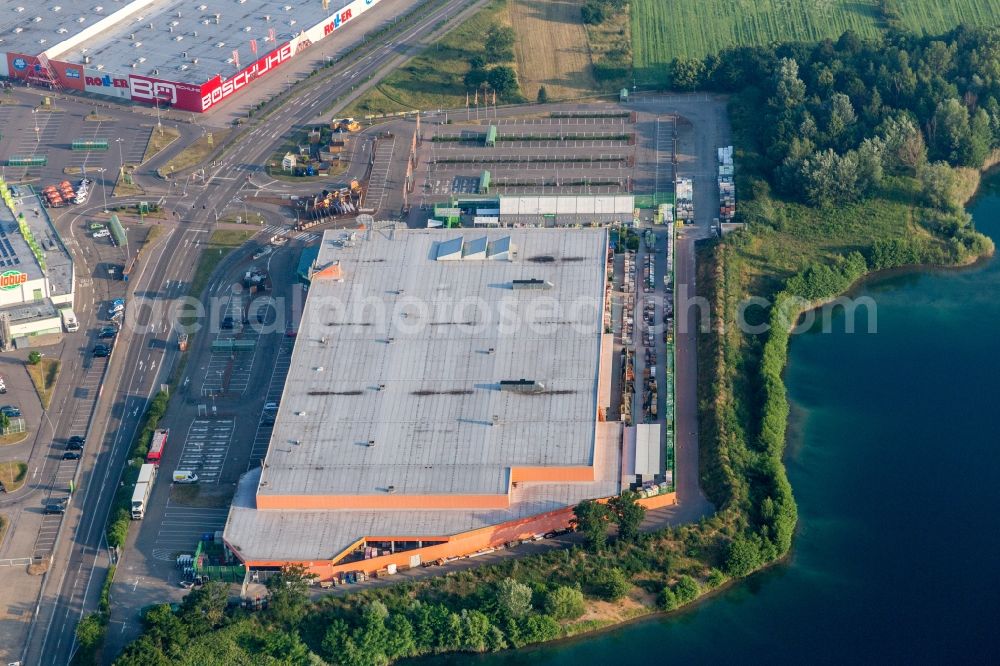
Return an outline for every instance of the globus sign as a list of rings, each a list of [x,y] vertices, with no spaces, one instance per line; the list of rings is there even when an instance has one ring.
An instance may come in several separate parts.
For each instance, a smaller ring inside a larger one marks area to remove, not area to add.
[[[0,290],[10,291],[27,282],[28,276],[26,273],[12,270],[8,270],[0,274]]]
[[[255,79],[264,75],[292,58],[293,54],[292,44],[287,42],[251,64],[229,79],[222,81],[217,77],[202,86],[202,96],[199,111],[205,111],[222,100],[251,83]]]

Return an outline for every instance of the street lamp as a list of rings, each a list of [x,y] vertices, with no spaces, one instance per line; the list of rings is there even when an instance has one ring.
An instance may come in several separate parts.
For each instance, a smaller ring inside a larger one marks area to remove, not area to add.
[[[104,173],[106,172],[106,168],[98,168],[95,170],[101,174],[101,179],[102,193],[104,204],[104,212],[106,215],[109,211],[107,206],[106,197],[106,181],[104,177]]]
[[[120,157],[120,164],[119,177],[123,177],[124,169],[124,163],[122,145],[122,138],[118,137],[115,141],[118,145]]]

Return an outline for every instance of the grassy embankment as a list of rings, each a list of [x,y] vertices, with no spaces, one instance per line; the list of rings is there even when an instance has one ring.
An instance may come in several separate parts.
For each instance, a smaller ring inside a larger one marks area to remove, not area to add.
[[[57,381],[60,365],[59,359],[43,357],[38,363],[25,365],[40,400],[43,409],[47,409],[49,405],[53,391]]]
[[[166,148],[179,138],[180,134],[178,130],[172,127],[167,126],[163,126],[158,128],[154,128],[152,132],[146,149],[143,156],[142,162],[144,163]]]
[[[158,175],[165,177],[196,165],[205,160],[217,147],[223,143],[231,130],[225,129],[216,129],[211,132],[205,133],[172,158],[167,165],[157,170]]]
[[[10,461],[0,463],[0,481],[8,493],[18,490],[25,482],[27,467],[26,463],[19,461]]]
[[[780,41],[815,41],[826,38],[836,39],[848,29],[863,37],[874,37],[891,23],[906,31],[921,34],[940,34],[962,23],[972,26],[993,26],[1000,11],[1000,0],[900,0],[894,4],[898,19],[890,21],[882,14],[882,0],[829,0],[822,2],[811,0],[757,0],[753,2],[734,2],[730,0],[703,0],[699,2],[664,2],[660,0],[631,0],[632,16],[632,44],[637,81],[641,84],[664,84],[667,64],[674,58],[700,58],[731,46],[764,45]]]
[[[350,104],[342,115],[361,118],[368,115],[405,111],[464,107],[467,93],[472,91],[464,84],[464,79],[471,69],[470,58],[485,55],[484,38],[492,25],[510,26],[509,10],[507,0],[491,0],[484,8],[456,27],[421,53],[408,61],[379,84]]]

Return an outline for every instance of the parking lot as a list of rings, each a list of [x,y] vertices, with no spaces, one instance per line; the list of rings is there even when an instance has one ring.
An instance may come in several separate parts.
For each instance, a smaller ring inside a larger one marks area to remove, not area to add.
[[[72,396],[66,405],[71,414],[69,436],[77,435],[85,436],[88,430],[93,409],[101,389],[101,382],[108,359],[91,357],[89,348],[80,351],[86,356],[82,374],[77,382]],[[66,451],[65,441],[61,438],[50,442],[50,460],[46,470],[51,470],[51,478],[39,507],[40,511],[50,504],[55,504],[69,496],[70,486],[80,461],[61,459]],[[62,518],[61,514],[44,514],[34,545],[32,557],[36,559],[48,557],[54,548],[57,534]],[[85,450],[98,450],[92,442]]]
[[[186,434],[180,459],[177,469],[195,472],[199,478],[199,483],[218,483],[232,439],[235,426],[235,419],[198,419],[192,422]]]
[[[443,201],[454,195],[481,195],[480,178],[489,171],[488,194],[618,194],[632,191],[632,179],[635,162],[636,129],[631,115],[604,118],[562,118],[500,119],[465,125],[431,126],[420,146],[415,177],[416,204],[427,206]],[[497,127],[495,142],[486,146],[487,133],[490,123]]]
[[[288,338],[283,338],[275,358],[274,367],[265,398],[265,402],[276,402],[280,400],[290,364],[292,349],[292,340]],[[259,466],[266,454],[273,429],[273,424],[267,421],[262,413],[259,418],[251,450],[247,470]]]
[[[5,161],[13,157],[46,157],[48,163],[43,166],[4,166],[8,182],[36,178],[38,187],[80,177],[74,170],[85,168],[88,175],[99,183],[103,181],[109,188],[113,185],[121,164],[141,164],[153,127],[152,123],[140,123],[131,118],[122,120],[109,116],[96,119],[86,113],[79,113],[73,102],[60,100],[60,106],[47,108],[29,108],[27,104],[5,104],[0,107],[0,154]],[[74,140],[108,140],[108,150],[71,150]],[[96,175],[101,168],[105,170],[103,177]]]
[[[178,553],[191,553],[202,535],[223,529],[228,513],[228,508],[215,508],[180,506],[168,500],[163,519],[159,524],[152,553],[156,560],[173,562]]]

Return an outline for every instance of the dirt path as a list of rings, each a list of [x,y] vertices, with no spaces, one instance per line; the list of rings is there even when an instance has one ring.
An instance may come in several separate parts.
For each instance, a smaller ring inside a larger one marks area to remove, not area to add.
[[[541,85],[545,85],[550,99],[573,98],[593,89],[595,85],[591,75],[591,61],[585,29],[581,21],[580,4],[564,0],[510,0],[511,23],[516,26],[517,38],[515,49],[522,91],[526,98],[534,100]]]

